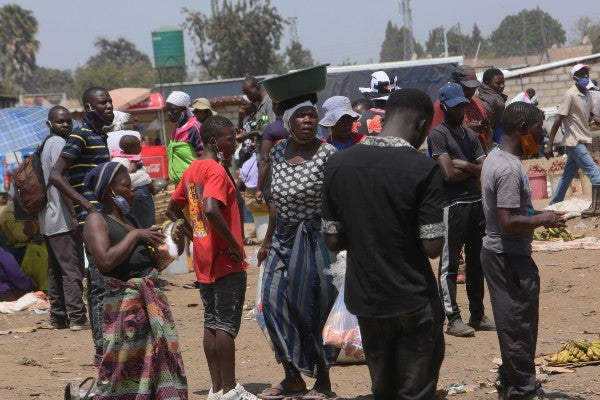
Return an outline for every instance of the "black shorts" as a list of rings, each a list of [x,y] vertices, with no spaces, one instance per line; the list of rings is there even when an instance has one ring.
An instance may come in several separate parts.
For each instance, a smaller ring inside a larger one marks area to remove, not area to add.
[[[211,284],[200,284],[200,293],[204,308],[204,327],[213,330],[221,330],[229,333],[235,338],[240,330],[241,318],[245,297],[247,278],[246,271],[229,274],[220,278]]]

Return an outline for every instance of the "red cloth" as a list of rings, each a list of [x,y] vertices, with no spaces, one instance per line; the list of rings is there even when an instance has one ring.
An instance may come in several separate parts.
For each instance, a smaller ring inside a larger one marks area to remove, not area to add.
[[[197,278],[200,283],[214,283],[216,279],[237,272],[245,271],[249,266],[245,261],[233,262],[228,254],[223,254],[222,251],[230,247],[227,241],[218,234],[211,226],[203,211],[203,200],[208,197],[213,198],[219,202],[221,212],[227,224],[239,245],[243,250],[242,229],[234,184],[222,165],[211,159],[196,159],[184,173],[180,182],[172,195],[172,200],[182,206],[188,205],[192,221],[193,235],[193,263]]]

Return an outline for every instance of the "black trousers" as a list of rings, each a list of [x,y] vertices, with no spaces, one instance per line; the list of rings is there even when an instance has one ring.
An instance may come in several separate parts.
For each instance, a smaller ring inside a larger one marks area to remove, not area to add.
[[[456,281],[459,264],[460,249],[465,246],[466,278],[466,289],[472,321],[478,321],[484,316],[484,276],[480,258],[483,237],[485,233],[485,219],[481,201],[469,203],[460,203],[444,208],[444,221],[446,229],[446,238],[440,259],[438,279],[439,279],[440,295],[445,313],[450,323],[462,317],[456,301],[457,286]]]
[[[44,236],[48,253],[48,298],[50,305],[50,318],[52,322],[59,325],[82,324],[87,321],[86,308],[82,296],[82,283],[84,267],[83,246],[80,235],[71,231],[49,236]]]
[[[412,315],[384,318],[370,318],[358,317],[365,354],[372,382],[372,391],[376,400],[399,400],[434,399],[441,365],[444,355],[443,318],[437,299]]]
[[[515,399],[527,398],[536,392],[535,367],[534,362],[538,333],[540,281],[537,266],[530,256],[513,255],[504,253],[498,254],[483,248],[481,254],[481,258],[487,282],[495,321],[502,359],[502,365],[499,369],[499,380],[507,389],[506,398]]]

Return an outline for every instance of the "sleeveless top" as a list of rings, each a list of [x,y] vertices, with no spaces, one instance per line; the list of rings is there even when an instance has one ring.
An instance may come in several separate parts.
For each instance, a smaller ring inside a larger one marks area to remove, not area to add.
[[[156,268],[157,262],[155,257],[148,246],[140,242],[138,242],[130,256],[121,264],[116,267],[111,271],[102,275],[123,281],[126,281],[132,278],[140,278],[148,275],[155,266]],[[115,245],[125,238],[128,232],[127,228],[122,224],[116,221],[104,214],[102,214],[107,224],[109,239],[111,247]]]
[[[323,143],[312,158],[299,164],[292,164],[285,160],[284,155],[288,140],[285,140],[273,147],[270,154],[272,173],[272,192],[277,209],[278,216],[289,222],[295,223],[303,221],[320,214],[322,191],[324,176],[324,166],[328,158],[337,150],[331,144]]]

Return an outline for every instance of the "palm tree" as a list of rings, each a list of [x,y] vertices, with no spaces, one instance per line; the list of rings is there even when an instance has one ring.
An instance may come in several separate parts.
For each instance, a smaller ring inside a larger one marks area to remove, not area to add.
[[[36,65],[36,53],[39,48],[39,43],[35,38],[38,28],[38,23],[31,11],[26,10],[15,4],[10,4],[0,8],[0,79],[2,79],[4,86],[16,89],[20,89],[22,83],[26,81],[31,75]]]

